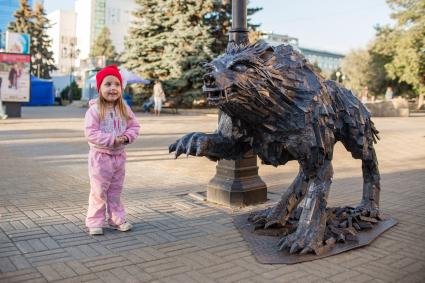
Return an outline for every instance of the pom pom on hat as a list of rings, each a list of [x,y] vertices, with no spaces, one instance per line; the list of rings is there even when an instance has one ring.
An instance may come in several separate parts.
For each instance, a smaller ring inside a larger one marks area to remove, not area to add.
[[[99,71],[96,75],[96,84],[98,92],[99,92],[103,79],[107,76],[111,75],[116,77],[119,79],[122,89],[122,78],[120,73],[118,69],[115,65],[109,65]]]

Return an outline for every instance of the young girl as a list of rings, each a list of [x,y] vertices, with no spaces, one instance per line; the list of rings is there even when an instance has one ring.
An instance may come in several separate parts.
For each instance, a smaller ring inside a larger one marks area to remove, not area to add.
[[[126,154],[124,149],[125,145],[131,143],[137,138],[140,127],[133,112],[125,103],[122,97],[122,78],[116,66],[112,65],[106,67],[97,73],[96,78],[97,88],[99,95],[98,99],[90,101],[90,106],[85,116],[85,135],[88,141],[90,148],[88,162],[89,173],[91,189],[89,197],[89,204],[86,221],[86,225],[91,235],[103,235],[103,226],[105,219],[105,212],[108,211],[108,224],[119,231],[129,231],[133,226],[125,220],[125,211],[121,199],[121,195],[125,173]]]

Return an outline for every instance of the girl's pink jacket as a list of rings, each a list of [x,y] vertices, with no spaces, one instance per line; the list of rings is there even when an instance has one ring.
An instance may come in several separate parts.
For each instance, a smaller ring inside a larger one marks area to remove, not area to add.
[[[114,143],[116,136],[125,135],[128,139],[128,143],[132,143],[138,137],[140,126],[134,114],[127,105],[127,109],[129,116],[128,120],[123,119],[119,116],[119,112],[117,112],[112,108],[107,110],[104,121],[100,121],[99,114],[99,110],[97,100],[91,100],[89,103],[90,106],[85,115],[85,136],[87,139],[91,149],[113,155],[121,154],[124,150],[124,145],[115,146]]]

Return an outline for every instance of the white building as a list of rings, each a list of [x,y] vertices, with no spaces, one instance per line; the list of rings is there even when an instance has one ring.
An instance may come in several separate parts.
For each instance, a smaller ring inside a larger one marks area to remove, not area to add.
[[[107,27],[111,34],[111,40],[117,52],[120,53],[124,50],[124,40],[127,35],[129,27],[134,19],[132,13],[137,7],[134,0],[76,0],[75,5],[75,9],[77,16],[76,30],[77,46],[80,51],[80,59],[88,59],[91,47],[91,45],[99,34],[103,27]]]
[[[57,10],[47,15],[51,25],[51,27],[46,31],[52,40],[52,50],[55,63],[58,69],[54,75],[61,75],[70,74],[75,65],[76,51],[76,31],[75,26],[76,16],[75,12],[70,11]]]
[[[273,33],[266,34],[261,38],[271,45],[276,46],[282,44],[289,44],[298,50],[308,59],[310,63],[315,64],[323,71],[328,74],[330,74],[337,70],[341,67],[341,63],[344,56],[343,54],[318,49],[301,47],[297,38],[286,35],[275,34]]]

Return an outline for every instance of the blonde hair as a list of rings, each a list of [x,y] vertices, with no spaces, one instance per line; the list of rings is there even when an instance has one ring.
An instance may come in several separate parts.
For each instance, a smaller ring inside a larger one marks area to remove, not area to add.
[[[128,120],[129,118],[127,108],[123,99],[121,94],[121,96],[114,104],[114,108],[116,107],[118,110],[121,118],[125,118],[125,120]],[[100,120],[104,120],[106,115],[107,106],[108,102],[104,99],[102,95],[99,93],[98,105],[99,107],[99,114]]]

